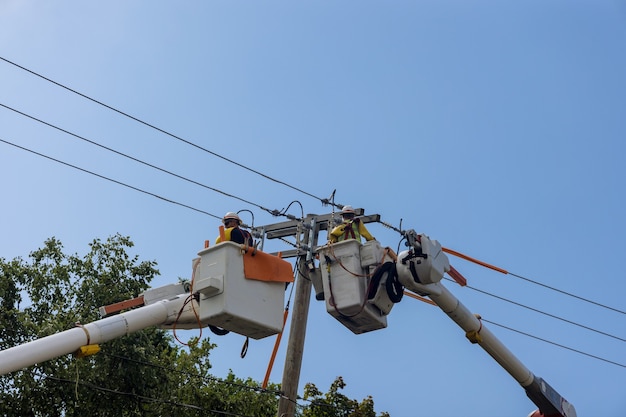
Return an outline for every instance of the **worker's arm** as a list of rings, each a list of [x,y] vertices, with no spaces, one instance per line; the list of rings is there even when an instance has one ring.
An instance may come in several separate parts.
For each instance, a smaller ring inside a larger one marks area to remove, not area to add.
[[[252,247],[253,243],[253,240],[251,235],[247,232],[237,227],[228,230],[230,231],[230,241],[241,244],[247,244]]]
[[[361,236],[363,236],[366,240],[367,241],[375,240],[375,239],[370,233],[367,229],[362,221],[359,221],[359,232]]]
[[[339,237],[344,234],[345,227],[345,223],[334,228],[329,235],[329,241],[333,243],[337,242]]]

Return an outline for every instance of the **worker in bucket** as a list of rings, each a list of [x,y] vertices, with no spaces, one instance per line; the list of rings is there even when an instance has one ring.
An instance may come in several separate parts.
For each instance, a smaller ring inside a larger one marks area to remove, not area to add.
[[[239,226],[243,223],[237,213],[231,212],[227,212],[224,216],[222,220],[224,227],[224,241],[230,241],[241,244],[246,244],[253,247],[253,239],[251,235],[248,231],[242,230]],[[216,240],[216,244],[222,242],[221,236],[218,236]]]
[[[357,217],[354,208],[349,205],[344,205],[341,212],[342,219],[342,223],[334,228],[329,235],[330,242],[334,243],[350,239],[356,239],[361,243],[361,236],[367,241],[376,240],[369,232],[362,221]]]

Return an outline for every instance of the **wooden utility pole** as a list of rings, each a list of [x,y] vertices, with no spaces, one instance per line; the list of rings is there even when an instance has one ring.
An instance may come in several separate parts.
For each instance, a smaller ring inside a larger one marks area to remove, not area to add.
[[[298,262],[298,279],[296,283],[294,302],[288,343],[283,373],[281,388],[283,395],[279,398],[278,417],[295,416],[295,411],[298,385],[300,374],[302,361],[304,350],[304,346],[311,294],[311,281],[302,275],[301,271],[307,268],[305,258],[301,257]]]
[[[284,395],[280,397],[277,417],[293,417],[295,413],[297,394],[304,348],[311,294],[310,268],[314,267],[314,253],[317,248],[319,231],[332,228],[333,213],[321,215],[308,214],[304,221],[294,220],[265,226],[261,229],[268,239],[278,238],[295,235],[302,246],[292,251],[281,252],[283,258],[299,256],[297,264],[298,277],[296,283],[289,337],[283,372],[281,390]],[[379,214],[361,217],[363,222],[367,223],[380,220]],[[362,209],[358,209],[357,214],[362,214]]]

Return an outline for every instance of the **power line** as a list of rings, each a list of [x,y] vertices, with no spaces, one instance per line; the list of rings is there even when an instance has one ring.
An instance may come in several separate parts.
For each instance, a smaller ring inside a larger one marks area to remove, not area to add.
[[[7,62],[34,74],[81,96],[143,124],[183,142],[250,171],[268,179],[291,188],[295,190],[317,199],[325,203],[324,199],[315,196],[281,181],[276,180],[268,176],[215,153],[145,122],[75,91],[0,57],[3,60]],[[0,139],[3,142],[63,164],[110,181],[158,198],[168,202],[182,206],[211,216],[217,218],[221,218],[207,212],[185,205],[163,197],[128,185],[92,172],[35,152],[22,147]],[[516,277],[578,299],[624,314],[625,312],[549,286],[523,277],[515,274],[510,274]],[[139,162],[180,178],[194,183],[221,193],[258,207],[263,210],[270,211],[263,207],[231,195],[212,188],[161,169],[139,160],[136,161]],[[608,334],[599,331],[531,308],[511,301],[508,301],[527,308],[584,328],[624,341],[624,339]],[[624,367],[623,365],[613,362],[551,342],[547,341],[546,342],[598,359]],[[546,340],[530,335],[528,336],[544,341]],[[497,298],[502,298],[497,296],[491,295]],[[517,331],[519,333],[527,335],[527,334]],[[475,289],[480,292],[484,292],[483,291]],[[500,326],[508,329],[508,327]]]
[[[111,357],[135,363],[160,369],[173,373],[177,373],[192,377],[224,384],[240,388],[249,389],[258,392],[271,394],[277,396],[281,396],[284,394],[280,391],[269,390],[258,387],[235,383],[211,376],[204,376],[185,371],[179,370],[166,366],[136,359],[104,352],[105,355]]]
[[[503,325],[487,320],[482,316],[480,320],[497,326],[547,343],[596,359],[622,367],[626,367],[626,365],[621,364],[604,358],[581,351],[540,337]],[[532,310],[567,322],[573,324],[577,325],[579,324],[549,314],[511,301],[476,289],[471,287],[467,287],[469,288],[495,297]],[[597,332],[623,341],[624,339],[598,331]],[[596,331],[596,330],[580,325],[578,325],[589,330]]]
[[[282,391],[269,390],[261,387],[246,385],[224,380],[213,376],[204,376],[158,364],[146,361],[130,358],[123,356],[103,352],[107,356],[146,366],[152,367],[174,373],[177,373],[188,376],[232,386],[237,388],[248,389],[256,392],[269,394],[287,399],[289,401],[294,403],[298,406],[303,407],[294,400],[285,397]],[[318,403],[314,400],[310,400],[297,396],[297,400],[306,401],[310,403],[316,403],[316,405],[322,405],[329,408],[338,409],[337,407],[327,404]]]
[[[510,272],[507,273],[511,275],[520,279],[525,280],[534,284],[563,294],[586,302],[607,309],[626,315],[626,311],[611,307],[601,303],[596,302],[580,296],[564,291],[530,279]]]
[[[175,201],[159,195],[119,181],[74,165],[24,147],[0,138],[0,142],[7,144],[28,152],[78,170],[87,173],[114,183],[151,196],[170,203],[193,210],[195,211],[221,220],[222,217],[194,207]]]
[[[212,409],[208,409],[201,406],[160,398],[154,398],[130,392],[125,392],[104,387],[91,383],[83,381],[70,380],[49,375],[44,375],[40,373],[34,373],[42,378],[64,383],[81,385],[99,391],[114,395],[137,398],[145,402],[158,403],[167,404],[202,411],[207,411],[222,415],[240,417],[257,417],[255,416],[247,416],[240,414]],[[306,401],[314,405],[335,410],[346,411],[346,409],[314,400],[310,400],[298,397],[299,400]],[[287,399],[293,401],[297,407],[304,408],[306,407],[300,404],[295,401]],[[152,366],[149,362],[145,364]]]
[[[217,219],[221,219],[221,217],[210,213],[156,194],[88,170],[68,163],[21,146],[10,142],[0,138],[0,142],[4,143],[45,158],[95,176],[126,187],[139,192],[155,197],[164,201],[208,215]],[[467,287],[473,290],[513,304],[577,326],[621,341],[626,341],[626,339],[565,319],[505,298],[500,296],[495,295],[468,285]],[[119,152],[101,145],[62,129],[24,114],[26,116],[76,137],[102,147],[115,153]],[[556,289],[526,278],[521,277],[525,280],[554,290],[584,301],[589,301],[582,298],[566,292]],[[168,173],[170,172],[136,159],[121,153],[120,154],[131,159]],[[620,311],[595,302],[590,303],[616,311]],[[0,106],[4,107],[22,114],[22,113],[0,103]],[[251,202],[249,204],[262,207]],[[172,173],[176,177],[184,178],[177,175]],[[195,183],[194,180],[188,180]],[[226,192],[222,194],[228,195]],[[518,277],[518,275],[510,274]],[[246,200],[240,200],[246,202]]]
[[[285,397],[283,392],[265,389],[264,388],[240,384],[225,380],[212,376],[203,376],[161,365],[146,361],[134,359],[114,354],[104,353],[105,355],[127,361],[132,362],[146,366],[153,367],[174,373],[177,373],[197,378],[211,381],[240,388],[247,389],[261,393],[265,393],[275,395],[275,396],[284,398],[294,403],[298,406],[303,407],[295,401]],[[310,403],[316,402],[313,400],[309,400],[298,396],[296,400],[306,401]],[[335,409],[340,409],[328,404],[316,404],[317,405],[321,405]]]
[[[0,56],[0,60],[12,65],[29,73],[97,104],[173,138],[235,165],[254,173],[267,179],[290,188],[318,200],[324,205],[330,205],[341,209],[343,205],[334,203],[334,199],[322,198],[255,170],[176,135],[95,99],[45,76]],[[516,277],[583,301],[626,315],[626,311],[620,310],[556,288],[531,280],[520,275],[514,274],[507,271],[507,273]],[[218,190],[213,190],[215,191],[255,206],[268,212],[273,215],[278,215],[283,214],[276,210],[271,210],[240,198]],[[396,228],[385,222],[378,222],[385,226],[401,233],[401,230]],[[210,189],[212,188],[183,177],[178,177]],[[153,195],[156,197],[180,205],[180,203],[171,201],[159,196]],[[198,211],[200,210],[188,206],[182,205],[183,206]],[[15,110],[3,105],[5,107],[15,111]],[[145,192],[142,189],[137,191]],[[153,168],[161,169],[153,166]],[[74,134],[64,131],[69,134]],[[219,218],[221,217],[210,215]]]
[[[4,143],[67,166],[131,189],[154,197],[173,204],[213,217],[217,219],[221,219],[221,217],[203,210],[181,203],[159,195],[102,175],[35,151],[5,140],[0,138],[0,142]],[[286,215],[276,210],[269,210],[255,203],[248,201],[186,178],[130,156],[87,139],[58,127],[45,122],[0,103],[1,106],[49,126],[105,149],[174,176],[223,194],[255,206],[267,211],[274,215]],[[505,298],[488,293],[470,286],[467,287],[469,288],[523,307],[569,323],[622,341],[626,341],[625,339],[555,316],[512,301]],[[507,273],[535,284],[540,285],[572,297],[615,311],[623,313],[623,312],[614,308],[595,302],[591,301],[575,295],[508,272]]]
[[[546,312],[511,300],[479,289],[468,285],[464,287],[475,291],[507,302],[512,304],[544,315],[579,327],[583,328],[587,330],[592,331],[605,336],[610,337],[623,342],[626,342],[626,339],[601,331],[578,323],[555,315]]]
[[[444,252],[446,252],[452,255],[473,263],[506,275],[511,275],[515,277],[562,294],[569,296],[594,305],[626,315],[626,311],[620,310],[591,300],[556,288],[522,276],[517,274],[512,273],[502,268],[492,265],[469,256],[454,250],[447,248],[442,248]]]
[[[589,357],[609,363],[621,367],[626,368],[625,364],[618,363],[604,358],[581,351],[549,340],[535,336],[531,334],[517,330],[510,327],[499,324],[482,318],[481,320],[488,323],[523,335],[529,337],[554,345],[558,347],[578,353]]]
[[[85,141],[130,159],[179,178],[193,183],[234,198],[268,211],[273,212],[253,202],[248,201],[186,178],[110,148],[29,115],[0,103],[1,106],[10,110]],[[126,187],[131,189],[192,210],[220,219],[221,217],[210,213],[139,188],[68,163],[32,150],[10,142],[0,138],[0,141],[7,144],[53,161]],[[468,288],[542,314],[603,335],[622,341],[626,341],[625,339],[598,330],[545,312],[484,291],[470,286]],[[623,313],[622,311],[575,295],[518,275],[509,273],[514,276],[527,281],[584,301],[615,311]],[[567,349],[587,355],[608,362],[612,362],[571,348],[565,347]],[[559,346],[563,346],[552,342],[548,342]],[[531,336],[540,340],[544,340],[536,337]]]
[[[170,400],[161,398],[154,398],[134,393],[115,390],[79,380],[75,381],[48,375],[36,374],[43,378],[63,383],[76,384],[81,385],[89,388],[114,395],[136,398],[144,402],[155,403],[159,403],[203,411],[207,411],[222,415],[240,417],[255,417],[253,416],[246,416],[241,414],[205,408],[200,406]]]
[[[249,204],[276,216],[279,215],[285,215],[278,210],[272,210],[250,201],[207,185],[172,172],[134,157],[106,146],[99,143],[47,122],[28,114],[1,103],[0,106],[52,128],[91,144],[131,160],[188,182],[232,198],[236,199],[242,202]]]
[[[332,205],[340,208],[344,207],[340,204],[336,204],[328,199],[316,196],[292,185],[269,176],[235,161],[210,150],[158,127],[144,121],[138,118],[97,100],[38,73],[0,56],[1,60],[36,76],[58,86],[79,96],[124,116],[153,129],[168,136],[212,155],[239,167],[254,173],[264,178],[285,186],[318,200],[324,205]]]

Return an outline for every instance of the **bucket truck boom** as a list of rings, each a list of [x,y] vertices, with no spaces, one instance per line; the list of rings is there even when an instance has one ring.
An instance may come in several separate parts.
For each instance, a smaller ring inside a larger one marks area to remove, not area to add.
[[[86,324],[78,324],[74,328],[0,351],[0,376],[64,355],[76,352],[82,347],[103,343],[152,326],[159,326],[163,328],[192,329],[208,326],[237,333],[256,339],[279,333],[282,329],[285,282],[293,281],[292,266],[280,257],[247,248],[232,242],[225,242],[210,248],[204,248],[193,262],[193,277],[190,285],[172,284],[146,291],[141,296],[128,302],[118,303],[118,310],[132,306],[136,308]],[[100,311],[103,316],[117,311],[101,307]]]
[[[0,375],[2,375],[22,369],[35,364],[78,351],[83,346],[99,344],[124,336],[151,326],[172,323],[176,320],[188,294],[182,294],[175,297],[99,320],[83,325],[79,324],[74,328],[7,349],[0,352]],[[189,306],[179,320],[186,321],[192,319]]]
[[[464,330],[470,342],[478,344],[508,372],[525,390],[527,395],[539,409],[540,415],[546,417],[576,417],[575,408],[541,378],[536,376],[495,337],[481,321],[479,316],[473,314],[440,282],[444,273],[450,271],[450,264],[439,243],[435,240],[431,240],[424,234],[418,235],[412,230],[406,233],[407,240],[411,248],[398,254],[397,268],[398,278],[404,287],[423,296],[427,296],[456,323]]]
[[[466,336],[471,342],[479,345],[523,387],[529,397],[539,410],[531,414],[532,417],[576,417],[575,408],[543,380],[535,375],[495,337],[476,315],[472,313],[440,282],[446,272],[463,286],[464,278],[450,266],[448,259],[438,242],[414,231],[402,231],[409,249],[390,257],[389,247],[383,250],[377,242],[372,241],[361,244],[358,240],[350,239],[326,245],[317,249],[320,256],[320,274],[314,275],[312,279],[318,293],[323,291],[327,312],[356,334],[377,330],[387,326],[386,316],[390,313],[393,304],[399,302],[405,289],[428,298],[444,312],[466,332]]]

